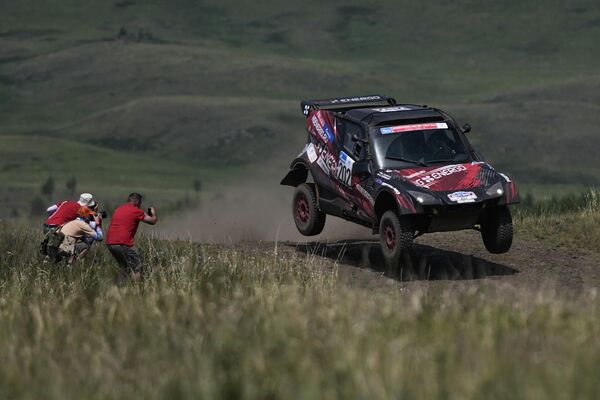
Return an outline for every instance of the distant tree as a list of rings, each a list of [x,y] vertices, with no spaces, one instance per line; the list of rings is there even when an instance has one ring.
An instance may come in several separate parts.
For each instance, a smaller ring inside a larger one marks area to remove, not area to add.
[[[41,189],[41,193],[46,196],[51,197],[53,195],[55,187],[55,183],[53,177],[49,176],[45,183],[42,185]]]
[[[30,212],[31,216],[38,216],[43,214],[46,210],[46,202],[39,196],[37,196],[32,199],[30,206]]]
[[[66,188],[72,196],[73,195],[74,195],[76,191],[77,185],[77,180],[75,176],[72,176],[66,183]]]
[[[201,192],[202,188],[202,181],[198,178],[196,178],[193,183],[193,187],[195,192],[197,193]]]

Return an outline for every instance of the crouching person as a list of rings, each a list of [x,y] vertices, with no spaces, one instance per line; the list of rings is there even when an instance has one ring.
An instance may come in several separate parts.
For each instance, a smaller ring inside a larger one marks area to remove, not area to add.
[[[140,257],[134,245],[134,240],[140,221],[154,226],[158,220],[155,210],[152,207],[148,209],[148,213],[144,212],[142,208],[142,196],[137,193],[131,193],[128,198],[127,202],[116,209],[112,215],[110,225],[108,229],[106,242],[110,252],[120,266],[119,281],[122,281],[124,276],[129,275],[135,281],[139,281],[141,274],[141,262]]]
[[[89,193],[82,193],[78,201],[69,201],[69,200],[58,203],[51,206],[47,209],[48,217],[44,222],[43,229],[45,235],[52,230],[67,223],[77,218],[79,208],[84,206],[90,208],[90,205],[95,203],[93,199],[93,195]]]
[[[68,257],[68,265],[81,258],[85,257],[93,241],[102,241],[103,237],[103,233],[98,219],[88,207],[84,206],[79,208],[76,219],[65,224],[59,231],[65,236],[59,247],[60,253]]]

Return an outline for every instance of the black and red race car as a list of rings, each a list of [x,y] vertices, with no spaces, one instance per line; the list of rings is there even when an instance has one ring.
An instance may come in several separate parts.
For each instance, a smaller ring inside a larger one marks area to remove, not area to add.
[[[459,127],[451,116],[437,108],[408,104],[397,104],[395,100],[381,95],[371,95],[357,97],[302,101],[301,108],[307,119],[308,140],[300,155],[292,161],[290,170],[280,183],[295,187],[292,206],[294,221],[301,234],[309,236],[319,234],[323,229],[327,213],[371,228],[374,234],[379,234],[383,255],[390,266],[397,265],[400,255],[412,242],[414,238],[424,233],[470,229],[480,230],[485,247],[492,253],[503,253],[510,249],[513,237],[512,219],[508,205],[518,202],[517,186],[507,175],[497,172],[471,146],[465,135],[471,129],[469,125]]]

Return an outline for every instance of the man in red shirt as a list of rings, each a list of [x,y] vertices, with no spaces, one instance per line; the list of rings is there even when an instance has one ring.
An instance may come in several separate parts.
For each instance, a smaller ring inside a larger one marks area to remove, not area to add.
[[[142,210],[142,196],[137,193],[131,193],[128,198],[127,203],[120,206],[115,210],[111,218],[111,223],[107,232],[106,242],[109,250],[121,267],[120,279],[126,274],[130,274],[134,281],[140,280],[141,264],[139,255],[137,251],[134,247],[134,238],[138,228],[139,223],[142,222],[152,225],[156,224],[158,220],[154,207],[150,207],[147,213]]]
[[[77,218],[79,208],[83,206],[90,207],[94,202],[92,193],[83,193],[80,197],[79,201],[64,201],[50,206],[47,210],[49,216],[44,222],[44,234],[56,227],[61,226]]]

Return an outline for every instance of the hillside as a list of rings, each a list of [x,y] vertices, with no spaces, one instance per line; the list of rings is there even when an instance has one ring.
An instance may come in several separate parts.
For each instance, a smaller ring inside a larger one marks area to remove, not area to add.
[[[559,183],[564,190],[599,184],[600,163],[594,156],[600,147],[593,139],[598,127],[598,96],[600,57],[595,49],[600,35],[600,12],[592,2],[552,3],[523,2],[518,4],[484,6],[468,1],[421,4],[385,2],[377,6],[355,2],[283,4],[273,1],[241,5],[237,2],[158,1],[149,3],[127,0],[104,2],[55,0],[51,1],[3,2],[0,9],[0,140],[35,147],[44,162],[35,168],[0,158],[1,197],[11,204],[4,209],[23,207],[15,199],[14,191],[30,197],[50,174],[60,179],[71,171],[81,181],[89,179],[84,167],[53,161],[68,158],[64,152],[86,152],[91,145],[103,154],[93,162],[108,170],[128,167],[126,159],[136,159],[139,168],[130,168],[132,181],[148,179],[144,177],[159,160],[160,170],[145,189],[154,191],[160,200],[185,196],[197,174],[214,189],[225,181],[253,177],[262,170],[282,170],[304,141],[303,122],[297,106],[301,98],[380,92],[393,95],[400,101],[444,106],[461,121],[473,124],[472,140],[491,162],[531,187]],[[93,181],[110,197],[128,190],[109,173],[98,173]],[[166,192],[176,186],[176,194]]]

